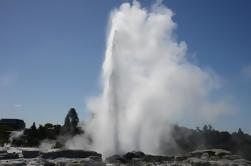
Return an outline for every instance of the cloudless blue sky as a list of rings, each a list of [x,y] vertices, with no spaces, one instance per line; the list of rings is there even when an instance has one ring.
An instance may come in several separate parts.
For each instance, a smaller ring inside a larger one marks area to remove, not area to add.
[[[76,107],[81,120],[87,119],[88,114],[84,102],[91,96],[96,96],[100,90],[99,83],[99,78],[103,57],[104,59],[106,31],[107,22],[110,11],[126,0],[113,0],[106,1],[90,0],[48,0],[38,1],[28,0],[24,1],[12,0],[0,0],[0,118],[22,118],[29,125],[34,121],[39,124],[49,122],[62,124],[65,116],[70,107]],[[234,113],[220,119],[213,124],[215,128],[233,131],[240,127],[245,131],[251,133],[251,23],[251,0],[223,0],[219,1],[201,0],[164,0],[164,4],[174,11],[175,15],[173,19],[178,25],[176,32],[178,40],[184,40],[188,45],[188,53],[189,59],[203,68],[208,68],[218,74],[223,80],[223,86],[221,91],[236,108]],[[154,1],[150,0],[140,1],[144,7],[149,8]],[[195,122],[191,125],[202,125]]]

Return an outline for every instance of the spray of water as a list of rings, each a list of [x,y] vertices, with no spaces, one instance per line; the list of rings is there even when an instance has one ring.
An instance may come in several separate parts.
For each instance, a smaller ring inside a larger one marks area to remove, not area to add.
[[[212,119],[227,109],[222,101],[212,102],[210,99],[210,95],[213,90],[219,87],[219,83],[215,74],[207,71],[189,62],[186,54],[187,46],[185,42],[177,42],[174,36],[174,31],[177,25],[172,21],[173,12],[169,9],[160,3],[156,3],[148,10],[141,7],[139,2],[135,1],[132,4],[124,3],[117,9],[112,12],[109,21],[109,28],[107,42],[107,48],[103,65],[102,74],[103,92],[99,97],[92,99],[88,102],[88,107],[94,117],[86,124],[84,128],[86,132],[84,136],[78,136],[66,143],[69,148],[87,148],[101,152],[106,155],[113,153],[117,153],[134,150],[140,150],[150,153],[160,153],[159,149],[159,141],[163,131],[168,132],[168,122],[175,122],[185,117],[197,119]]]

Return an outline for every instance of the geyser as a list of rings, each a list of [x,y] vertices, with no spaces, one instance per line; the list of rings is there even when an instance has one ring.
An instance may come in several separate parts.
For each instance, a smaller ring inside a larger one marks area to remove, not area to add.
[[[187,46],[185,42],[178,42],[174,36],[174,31],[177,25],[172,21],[173,12],[169,9],[160,3],[155,4],[148,10],[141,7],[139,2],[134,1],[132,5],[128,3],[124,3],[117,9],[111,12],[109,23],[109,27],[107,41],[107,47],[102,72],[102,83],[103,91],[99,97],[93,98],[88,101],[88,108],[94,116],[84,127],[85,134],[74,138],[67,143],[68,148],[82,148],[94,150],[102,153],[106,155],[134,150],[139,150],[149,153],[160,153],[159,142],[165,130],[165,138],[168,139],[168,122],[175,122],[184,119],[184,117],[196,120],[210,120],[226,110],[225,103],[219,100],[215,102],[210,100],[211,93],[214,89],[219,87],[219,83],[214,74],[203,69],[189,61],[186,54]],[[92,141],[88,141],[90,137]]]

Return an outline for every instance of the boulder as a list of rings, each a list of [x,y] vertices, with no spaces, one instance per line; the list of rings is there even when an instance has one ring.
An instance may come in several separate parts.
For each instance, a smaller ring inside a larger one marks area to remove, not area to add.
[[[189,163],[193,166],[210,166],[211,165],[210,162],[203,160],[199,158],[195,158],[193,157],[191,158],[190,158],[186,161]]]
[[[2,154],[6,154],[8,152],[6,151],[0,151],[0,157]]]
[[[200,156],[204,153],[208,153],[209,156],[220,156],[231,155],[232,153],[223,149],[211,149],[207,150],[198,150],[191,152],[190,153],[192,157],[202,157]]]
[[[20,159],[17,159],[13,160],[0,160],[0,165],[3,166],[25,166],[26,164],[24,160]]]
[[[100,161],[102,161],[102,157],[100,156],[91,156],[88,158],[92,161],[102,162]]]
[[[160,162],[169,161],[173,161],[174,160],[174,156],[165,156],[151,155],[145,155],[144,160],[146,162]]]
[[[45,161],[47,161],[39,157],[35,158],[23,158],[24,162],[25,160],[26,165],[31,166],[40,166],[45,165]]]
[[[56,166],[56,164],[48,161],[45,161],[44,166]]]
[[[124,158],[128,160],[132,160],[134,158],[144,158],[145,156],[145,154],[143,152],[139,151],[131,151],[133,152],[129,152],[123,155]]]
[[[147,164],[143,163],[143,161],[139,158],[132,158],[132,159],[129,164],[129,165],[136,166],[140,166],[145,165]],[[127,165],[128,165],[128,164],[127,163]]]
[[[0,153],[6,153],[7,152],[7,148],[5,147],[1,147],[0,145]]]
[[[106,163],[110,163],[119,164],[123,163],[124,164],[127,162],[125,158],[123,156],[117,155],[113,155],[109,157],[108,157],[105,159]]]
[[[34,150],[23,150],[22,153],[23,157],[26,158],[35,158],[39,156],[40,155],[40,151]]]
[[[224,159],[220,159],[216,161],[209,161],[211,165],[212,166],[232,166],[231,161]]]
[[[91,156],[96,156],[101,158],[102,157],[101,154],[98,153],[93,151],[76,150],[75,150],[56,150],[58,151],[46,152],[41,153],[42,158],[47,159],[64,158],[87,158]]]
[[[204,160],[208,160],[210,156],[209,155],[208,153],[203,153],[200,158]]]
[[[0,148],[0,154],[5,153],[7,153],[7,150],[1,150]]]
[[[18,159],[19,157],[20,156],[16,153],[1,153],[0,156],[0,160],[5,160],[14,159]]]
[[[243,157],[239,155],[227,155],[223,156],[224,159],[233,160],[239,159],[243,159]]]
[[[237,160],[233,160],[233,164],[238,164],[242,166],[247,166],[245,165],[250,166],[251,166],[251,161],[249,161],[245,159],[235,159]]]
[[[210,156],[209,160],[215,161],[220,159],[220,157],[218,156]]]
[[[43,165],[52,166],[81,166],[105,166],[105,163],[101,161],[94,161],[88,158],[58,158],[56,159],[52,159],[54,160],[48,159],[46,160]]]
[[[185,156],[175,156],[175,159],[173,160],[178,161],[183,161],[187,159],[189,157]]]

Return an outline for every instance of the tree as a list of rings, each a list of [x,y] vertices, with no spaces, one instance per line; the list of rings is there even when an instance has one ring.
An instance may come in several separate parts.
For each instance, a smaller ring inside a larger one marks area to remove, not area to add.
[[[31,127],[31,130],[34,131],[38,130],[37,129],[35,122],[34,121]]]
[[[208,131],[208,126],[206,125],[203,126],[203,130],[204,132]]]
[[[25,143],[26,141],[25,145],[28,146],[34,147],[32,146],[38,146],[39,144],[39,140],[38,136],[39,136],[37,128],[35,122],[33,122],[32,126],[29,128],[24,130],[24,139],[26,140]]]
[[[197,126],[196,129],[196,131],[201,132],[200,128]]]
[[[71,108],[68,112],[68,113],[65,118],[64,128],[65,130],[70,132],[72,134],[76,134],[78,130],[78,127],[79,119],[76,111],[75,108]]]
[[[244,133],[241,128],[239,128],[237,134],[240,135],[244,135]]]
[[[213,129],[212,125],[209,124],[208,126],[208,130],[210,131],[214,130]]]
[[[53,128],[53,124],[49,123],[47,123],[43,126],[47,129],[52,129]]]

